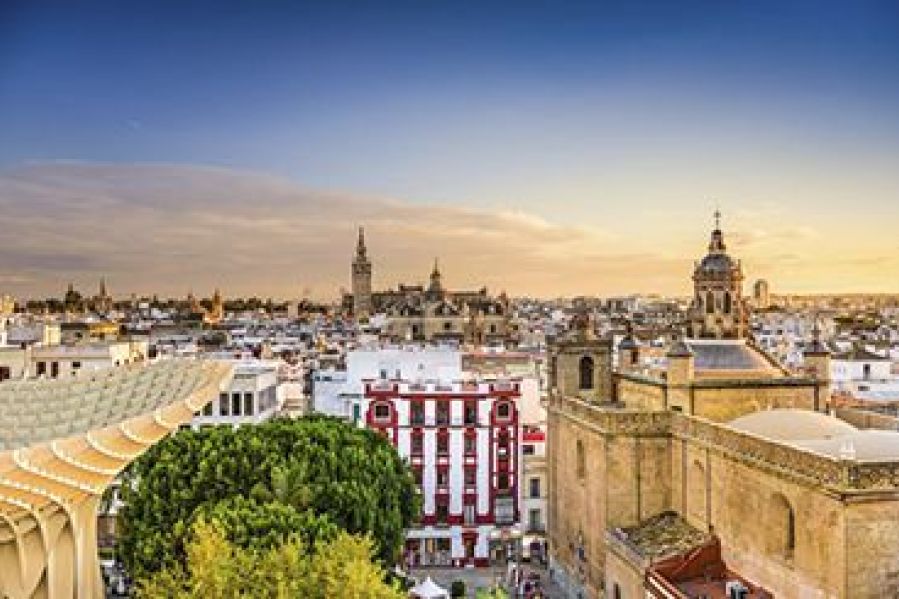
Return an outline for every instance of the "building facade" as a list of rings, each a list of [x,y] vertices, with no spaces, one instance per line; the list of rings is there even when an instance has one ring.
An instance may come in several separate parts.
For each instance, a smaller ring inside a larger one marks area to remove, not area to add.
[[[277,363],[267,363],[263,361],[254,362],[238,362],[234,364],[234,373],[227,387],[220,390],[218,400],[207,403],[201,412],[197,413],[190,424],[191,428],[225,424],[235,426],[260,423],[272,418],[279,412],[281,405],[278,395]]]
[[[381,379],[365,381],[364,402],[365,426],[384,435],[410,463],[423,499],[423,510],[419,525],[407,533],[406,558],[407,565],[455,567],[489,565],[492,551],[504,550],[503,541],[520,534],[520,499],[522,463],[520,414],[517,403],[520,396],[519,382],[514,380],[476,382],[422,383]]]

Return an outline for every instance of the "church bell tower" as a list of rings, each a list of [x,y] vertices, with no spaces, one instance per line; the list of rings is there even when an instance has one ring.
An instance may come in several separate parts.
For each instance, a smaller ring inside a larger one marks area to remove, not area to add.
[[[690,336],[694,338],[729,339],[740,339],[746,337],[748,325],[748,306],[743,296],[742,285],[744,278],[741,263],[727,254],[720,223],[721,213],[715,211],[715,228],[712,232],[707,255],[700,261],[696,263],[693,276],[694,288],[694,298],[689,312],[690,328]]]
[[[364,319],[370,317],[372,308],[371,301],[371,287],[372,265],[367,256],[367,251],[364,236],[364,229],[359,226],[358,238],[356,252],[351,269],[351,284],[353,300],[353,315],[358,319]]]

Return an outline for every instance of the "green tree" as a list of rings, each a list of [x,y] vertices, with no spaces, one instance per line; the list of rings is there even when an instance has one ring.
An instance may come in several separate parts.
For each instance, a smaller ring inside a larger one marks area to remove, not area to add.
[[[282,599],[301,597],[312,599],[327,599],[333,597],[384,599],[399,599],[404,596],[395,586],[385,583],[385,571],[373,561],[373,545],[370,539],[341,532],[333,540],[316,542],[311,547],[293,536],[269,548],[244,548],[229,541],[221,523],[200,518],[194,525],[186,550],[186,566],[172,565],[138,582],[137,599],[155,599],[159,597],[182,599],[197,597],[216,599],[243,597]]]
[[[260,425],[240,427],[213,427],[182,431],[165,439],[132,464],[124,474],[121,495],[125,505],[120,512],[120,553],[131,574],[139,578],[185,559],[185,542],[198,516],[217,517],[223,524],[227,536],[240,546],[280,543],[295,531],[306,541],[332,537],[336,529],[371,536],[378,559],[386,565],[394,564],[400,554],[405,529],[409,527],[420,509],[420,500],[409,467],[386,440],[371,431],[359,429],[336,419],[317,416],[296,420],[274,420]]]

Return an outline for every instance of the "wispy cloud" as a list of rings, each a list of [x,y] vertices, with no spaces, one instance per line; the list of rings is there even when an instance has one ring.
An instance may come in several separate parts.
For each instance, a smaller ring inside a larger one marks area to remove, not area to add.
[[[523,211],[495,211],[425,204],[346,193],[306,189],[283,179],[216,168],[157,165],[122,165],[75,163],[29,165],[0,174],[0,228],[7,233],[0,249],[0,260],[11,275],[3,283],[23,294],[58,293],[69,280],[92,286],[100,276],[107,276],[115,290],[180,294],[218,286],[233,294],[257,293],[292,298],[310,287],[317,296],[333,296],[348,283],[356,226],[365,225],[375,268],[375,284],[381,288],[426,278],[433,257],[439,257],[448,283],[459,287],[487,286],[516,293],[568,294],[670,287],[674,276],[685,281],[689,261],[675,261],[650,254],[624,254],[609,244],[612,234],[592,228],[560,225]]]
[[[104,275],[114,291],[182,295],[191,289],[204,294],[219,286],[225,293],[295,297],[310,290],[315,297],[330,298],[349,285],[349,266],[355,243],[355,227],[364,224],[374,265],[374,283],[378,289],[426,279],[434,257],[439,257],[447,284],[459,288],[487,287],[516,294],[561,295],[648,292],[688,294],[693,260],[700,257],[705,239],[684,238],[684,229],[671,219],[626,230],[610,220],[606,229],[590,224],[561,224],[526,211],[428,204],[383,197],[307,188],[285,179],[222,168],[173,165],[126,165],[56,162],[30,165],[0,173],[0,290],[24,296],[60,293],[69,280],[88,290]],[[793,221],[784,215],[768,220],[755,215],[727,224],[726,239],[735,257],[744,258],[748,278],[765,277],[778,289],[884,289],[892,286],[882,274],[898,264],[886,248],[850,252],[834,242],[834,232]],[[764,206],[755,212],[780,214],[778,206]]]

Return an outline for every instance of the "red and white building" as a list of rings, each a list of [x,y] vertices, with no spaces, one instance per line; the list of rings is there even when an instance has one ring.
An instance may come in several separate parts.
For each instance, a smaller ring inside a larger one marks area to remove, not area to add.
[[[363,408],[366,426],[384,434],[411,465],[423,497],[423,510],[418,527],[407,532],[406,559],[409,566],[487,566],[490,562],[491,540],[506,539],[520,520],[520,493],[522,464],[520,410],[521,383],[519,379],[447,383],[372,379],[364,381]]]

